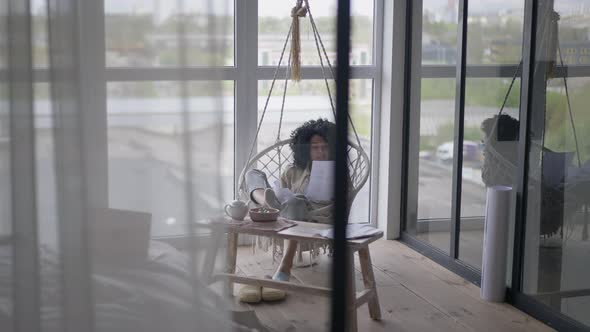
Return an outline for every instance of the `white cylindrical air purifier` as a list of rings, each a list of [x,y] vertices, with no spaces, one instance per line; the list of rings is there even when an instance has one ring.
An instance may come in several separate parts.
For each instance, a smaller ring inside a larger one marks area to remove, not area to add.
[[[505,186],[491,186],[487,190],[484,236],[482,266],[481,295],[482,299],[493,302],[503,302],[505,298],[506,282],[506,273],[509,219],[510,215],[510,201],[512,188]]]

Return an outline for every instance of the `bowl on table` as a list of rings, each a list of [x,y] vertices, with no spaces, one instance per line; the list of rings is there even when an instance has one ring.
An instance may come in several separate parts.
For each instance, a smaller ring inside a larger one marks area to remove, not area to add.
[[[256,208],[251,208],[249,211],[250,218],[255,222],[269,222],[276,221],[278,217],[280,212],[278,209],[262,207],[258,207]]]

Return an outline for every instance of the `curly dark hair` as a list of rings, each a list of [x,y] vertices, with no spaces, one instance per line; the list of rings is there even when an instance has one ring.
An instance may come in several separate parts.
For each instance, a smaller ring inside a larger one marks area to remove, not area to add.
[[[335,124],[325,119],[320,118],[316,120],[310,120],[294,130],[291,134],[291,141],[290,146],[294,155],[294,165],[299,168],[304,169],[311,166],[310,154],[311,138],[315,135],[322,137],[330,146],[331,159],[334,159],[334,146],[333,146],[336,128]]]

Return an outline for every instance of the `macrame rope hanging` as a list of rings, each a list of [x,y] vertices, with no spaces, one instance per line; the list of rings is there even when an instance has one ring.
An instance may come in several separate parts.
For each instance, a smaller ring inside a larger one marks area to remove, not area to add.
[[[297,0],[296,6],[292,8],[291,13],[292,20],[291,39],[290,61],[291,71],[291,79],[297,82],[301,80],[301,60],[300,56],[301,52],[300,29],[300,24],[299,17],[305,17],[308,11],[308,8],[303,6],[303,0]]]
[[[281,141],[281,133],[284,114],[287,88],[289,79],[296,82],[301,81],[301,49],[300,26],[300,18],[309,16],[310,23],[324,81],[333,114],[336,118],[336,110],[329,82],[328,71],[325,67],[326,63],[332,78],[336,77],[316,24],[313,18],[308,0],[296,0],[296,4],[291,10],[292,21],[281,51],[278,63],[275,69],[274,74],[258,124],[255,136],[252,143],[244,170],[242,172],[236,193],[241,191],[243,178],[246,170],[254,158],[254,152],[261,128],[265,118],[269,103],[281,66],[284,60],[287,45],[291,40],[286,66],[280,112],[280,117],[276,139],[276,153],[278,160],[279,174],[281,169],[283,155],[280,150],[285,146],[277,144]],[[360,151],[359,156],[365,155],[365,160],[361,157],[349,159],[349,165],[352,169],[352,174],[359,174],[366,168],[370,167],[364,152],[357,132],[349,113],[348,120],[356,141],[356,146]],[[310,251],[310,257],[318,256],[322,247],[326,252],[326,248],[314,242],[305,248],[298,247],[299,257],[302,251]],[[282,256],[282,241],[272,241],[273,260]],[[257,236],[252,250],[256,247],[261,247],[266,251],[271,244],[267,241],[262,241]],[[360,186],[366,182],[366,178],[360,181]]]
[[[308,0],[297,0],[295,5],[291,10],[292,22],[288,32],[278,61],[264,106],[257,128],[256,133],[249,152],[246,165],[251,161],[262,124],[264,120],[281,65],[282,65],[288,42],[291,41],[291,47],[288,57],[280,114],[279,128],[277,134],[276,141],[279,142],[281,132],[289,74],[292,81],[300,81],[301,77],[301,54],[300,31],[300,18],[309,16],[311,26],[323,76],[329,99],[332,112],[335,118],[337,116],[325,66],[326,63],[333,78],[335,78],[335,74],[311,11],[310,5]],[[355,126],[349,112],[348,119],[357,144],[362,150],[362,145]],[[353,167],[360,167],[358,164]],[[326,62],[324,64],[324,57]]]

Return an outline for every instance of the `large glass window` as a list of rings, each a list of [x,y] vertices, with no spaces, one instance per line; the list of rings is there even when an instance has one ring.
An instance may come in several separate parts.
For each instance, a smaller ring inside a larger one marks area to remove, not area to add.
[[[587,263],[590,251],[589,229],[590,217],[589,201],[590,193],[590,143],[588,139],[590,132],[590,117],[587,111],[590,100],[590,68],[585,64],[590,46],[590,31],[587,22],[590,13],[587,8],[573,1],[556,0],[553,7],[549,1],[539,1],[535,74],[532,84],[531,127],[529,157],[526,229],[523,275],[523,292],[532,296],[555,311],[561,312],[590,328],[590,269]],[[550,32],[557,25],[559,34],[553,36]],[[562,60],[566,68],[561,67]]]
[[[125,192],[123,182],[132,180],[132,159],[140,160],[146,156],[136,155],[138,147],[133,142],[146,146],[148,150],[164,149],[160,142],[167,136],[171,144],[178,143],[184,125],[177,99],[182,82],[173,70],[183,65],[189,69],[182,79],[187,80],[190,112],[213,106],[214,102],[206,100],[207,89],[221,84],[201,82],[211,74],[198,66],[212,63],[211,56],[225,66],[222,83],[225,109],[218,111],[224,115],[225,133],[232,132],[231,136],[224,137],[223,163],[228,181],[224,188],[224,196],[228,201],[235,194],[229,182],[234,181],[241,170],[240,154],[249,149],[254,135],[245,129],[258,120],[253,118],[262,110],[274,71],[259,71],[260,67],[276,65],[291,22],[290,12],[294,2],[258,0],[258,21],[241,20],[240,31],[235,31],[238,24],[231,1],[215,2],[214,8],[192,8],[190,2],[183,2],[182,17],[176,2],[154,1],[148,3],[133,0],[122,3],[114,1],[105,1],[105,52],[109,141],[109,183],[113,207],[132,209],[157,198],[134,197],[116,192]],[[370,157],[372,146],[372,127],[375,84],[379,84],[376,57],[374,50],[376,33],[375,5],[373,1],[354,1],[352,5],[353,38],[350,64],[367,66],[369,70],[353,73],[351,92],[351,115],[365,151]],[[305,72],[300,82],[289,82],[282,133],[286,139],[292,130],[307,119],[322,117],[333,119],[325,83],[322,79],[318,53],[308,16],[301,18],[302,64]],[[332,65],[335,65],[335,35],[336,1],[324,2],[311,2],[312,14]],[[257,149],[264,148],[275,142],[283,78],[277,81],[267,117],[261,129]],[[234,58],[247,54],[248,50],[235,48],[236,35],[247,39],[253,37],[254,30],[258,31],[258,67],[239,67]],[[368,222],[370,207],[370,180],[356,197],[350,220]],[[209,12],[215,17],[216,40],[222,43],[223,55],[209,49],[203,52],[204,36],[210,37],[209,27],[201,24],[205,21],[192,13]],[[156,217],[163,226],[153,234],[167,235],[173,220],[183,219],[163,212]],[[324,61],[333,99],[335,88],[324,57]],[[156,162],[140,163],[142,168],[157,169]],[[246,88],[257,81],[257,97],[248,95],[256,90]],[[188,30],[183,39],[179,41],[178,34],[180,28]],[[172,156],[165,156],[168,163],[181,163]],[[240,110],[240,114],[234,113],[234,99]],[[137,178],[142,185],[156,185]],[[247,80],[242,79],[244,73],[248,73]],[[182,46],[186,52],[181,58]],[[143,140],[148,132],[151,138]],[[144,189],[143,193],[156,192]],[[204,124],[190,123],[197,127]],[[287,63],[287,53],[283,61]]]
[[[290,0],[260,0],[258,7],[259,14],[258,27],[258,65],[271,66],[277,64],[281,51],[292,21],[291,10],[295,2]],[[351,52],[350,61],[351,65],[373,65],[374,43],[374,6],[373,1],[351,1],[351,21],[352,25],[351,38]],[[336,16],[337,0],[323,0],[321,1],[310,1],[311,12],[331,63],[335,64],[336,54]],[[309,19],[305,17],[300,19],[302,65],[321,65],[316,48],[316,43]]]
[[[191,66],[202,66],[212,63],[213,58],[221,58],[221,63],[230,66],[234,64],[234,8],[230,1],[217,1],[211,2],[215,8],[200,8],[207,5],[202,1],[193,2],[189,1],[148,1],[134,0],[122,2],[115,0],[106,0],[105,5],[105,24],[106,64],[110,67],[168,67],[181,65],[181,47],[185,48],[186,65]],[[215,38],[216,44],[221,45],[218,50],[206,47],[211,44],[211,37]],[[203,13],[214,16],[214,20],[203,19]],[[185,30],[182,41],[179,34],[181,27]],[[179,8],[178,4],[182,4],[183,8]],[[215,35],[211,35],[213,29]]]
[[[487,186],[500,184],[513,186],[516,163],[520,83],[519,64],[521,55],[524,1],[506,3],[497,1],[468,3],[466,44],[458,44],[459,1],[426,0],[413,3],[422,15],[422,20],[414,23],[412,34],[414,52],[419,50],[421,59],[419,68],[412,69],[412,95],[410,104],[409,175],[406,231],[420,240],[477,269],[481,268],[486,190]],[[458,110],[457,90],[459,53],[462,48],[466,50],[466,69],[464,110]],[[493,157],[499,155],[487,153],[488,148],[497,150],[513,164],[502,169]],[[461,171],[454,182],[453,177],[456,172],[455,144],[461,144],[462,156]],[[461,207],[453,221],[453,205]],[[457,124],[459,111],[465,112],[462,122]],[[463,142],[458,142],[459,128],[463,131]],[[506,137],[508,130],[513,134]],[[462,192],[455,191],[461,186]]]
[[[335,85],[321,45],[316,43],[308,14],[300,19],[301,53],[301,63],[304,73],[301,82],[288,81],[281,130],[281,139],[289,138],[291,131],[308,120],[323,118],[334,121],[329,95],[323,75],[327,75],[331,96],[335,100]],[[352,1],[352,23],[351,66],[370,70],[354,72],[350,84],[350,115],[364,150],[370,158],[373,145],[372,138],[373,111],[376,87],[379,83],[378,68],[374,50],[376,42],[375,37],[377,19],[374,15],[375,1]],[[292,21],[291,12],[294,2],[290,1],[278,1],[260,0],[258,4],[258,63],[260,67],[277,66]],[[309,2],[314,20],[331,64],[335,67],[336,45],[335,23],[337,3],[332,1]],[[285,79],[284,75],[278,75],[258,139],[258,150],[266,148],[275,142],[279,125]],[[368,222],[370,218],[370,205],[371,177],[354,199],[350,215],[350,222]],[[270,89],[274,71],[259,71],[258,97],[258,118],[261,115]],[[289,42],[281,65],[287,66],[290,48]],[[319,68],[320,62],[319,48],[325,69]],[[356,143],[351,126],[350,137]]]
[[[457,58],[456,53],[457,31],[457,5],[452,2],[440,0],[424,3],[422,9],[422,26],[414,24],[414,41],[421,41],[421,74],[415,73],[414,79],[420,81],[419,91],[412,91],[420,96],[419,103],[413,104],[411,113],[412,121],[417,124],[411,127],[418,132],[410,134],[417,137],[417,144],[410,152],[414,155],[409,159],[418,164],[410,165],[410,186],[415,186],[416,198],[408,200],[411,204],[408,208],[409,216],[407,230],[418,238],[447,253],[450,251],[453,153],[455,118],[455,79],[453,74]],[[447,75],[432,75],[430,68],[435,65],[448,69]]]
[[[454,128],[455,80],[451,78],[426,78],[421,80],[420,127],[418,182],[418,206],[416,228],[416,236],[442,250],[449,252],[452,191],[452,177]]]
[[[152,235],[157,236],[181,234],[185,232],[187,222],[184,196],[186,184],[192,178],[205,179],[215,165],[205,164],[199,161],[212,159],[205,157],[220,153],[222,170],[216,170],[224,179],[221,190],[224,201],[231,201],[233,194],[233,124],[233,81],[215,82],[202,81],[181,82],[159,81],[155,82],[116,82],[107,84],[108,96],[109,203],[112,208],[140,211],[149,211],[152,215]],[[215,200],[216,194],[201,188],[214,188],[215,184],[195,183],[195,192],[203,196],[195,201],[206,205],[195,207],[203,213],[212,214],[215,207],[223,205]],[[204,142],[216,132],[224,133],[222,149],[218,145],[195,144],[189,154],[184,151],[184,135],[190,135],[191,142]],[[188,154],[193,158],[193,174],[185,174],[185,158]],[[181,84],[186,84],[187,97],[181,98]],[[222,97],[210,90],[222,88]],[[217,123],[223,123],[223,128],[218,128]]]
[[[433,0],[423,2],[422,17],[422,25],[421,29],[422,33],[421,41],[422,49],[422,65],[433,64],[441,64],[452,65],[456,64],[457,58],[457,52],[456,52],[457,38],[458,1]]]
[[[463,125],[464,133],[462,176],[461,211],[458,258],[478,269],[481,269],[484,226],[486,187],[500,185],[515,187],[515,174],[517,162],[520,83],[518,67],[521,57],[524,1],[514,1],[509,3],[502,4],[501,8],[490,6],[490,3],[470,2],[469,7],[467,42],[467,64],[468,68],[465,89],[465,112]]]
[[[223,180],[220,193],[195,190],[201,197],[195,197],[197,212],[210,216],[213,207],[224,206],[218,200],[221,196],[224,202],[230,202],[234,195],[234,83],[237,75],[231,66],[235,64],[235,24],[234,5],[232,1],[214,1],[212,7],[205,7],[208,2],[172,1],[109,1],[105,2],[104,31],[105,45],[107,126],[109,181],[109,204],[111,208],[150,212],[152,216],[152,237],[184,234],[187,226],[185,188],[190,179],[205,179],[213,167],[220,167],[219,174]],[[224,135],[218,139],[222,146],[203,144],[192,146],[191,151],[184,151],[187,134],[191,142],[205,142],[205,137],[213,137],[218,131]],[[213,65],[226,66],[227,80],[221,80],[210,70]],[[191,156],[192,174],[184,174],[186,156]],[[197,188],[218,188],[212,184],[194,183]],[[200,160],[219,160],[220,165],[203,164]],[[219,159],[209,157],[219,153]]]

